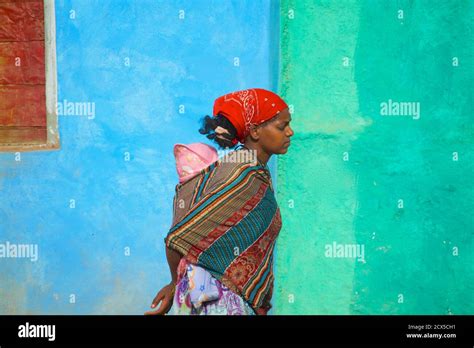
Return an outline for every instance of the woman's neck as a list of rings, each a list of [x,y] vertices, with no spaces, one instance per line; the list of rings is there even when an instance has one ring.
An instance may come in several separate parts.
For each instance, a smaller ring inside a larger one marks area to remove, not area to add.
[[[256,151],[258,161],[265,166],[267,163],[271,155],[270,155],[265,152],[260,148],[259,147],[254,145],[251,143],[246,143],[242,146],[249,150],[253,150]]]

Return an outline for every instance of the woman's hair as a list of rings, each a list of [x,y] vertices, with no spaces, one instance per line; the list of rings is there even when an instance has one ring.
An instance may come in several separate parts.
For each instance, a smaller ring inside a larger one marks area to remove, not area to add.
[[[217,116],[211,117],[207,115],[201,119],[202,126],[199,130],[200,133],[206,135],[207,138],[213,140],[222,149],[235,147],[237,144],[233,145],[232,140],[236,138],[237,134],[235,127],[232,124],[224,115],[218,114]],[[220,127],[217,133],[216,132],[216,128]],[[227,130],[228,134],[225,132]]]

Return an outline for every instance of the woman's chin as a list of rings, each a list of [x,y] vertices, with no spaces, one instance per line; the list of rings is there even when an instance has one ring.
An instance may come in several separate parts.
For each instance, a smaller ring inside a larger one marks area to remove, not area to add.
[[[288,150],[289,146],[285,146],[281,148],[279,154],[286,154]]]

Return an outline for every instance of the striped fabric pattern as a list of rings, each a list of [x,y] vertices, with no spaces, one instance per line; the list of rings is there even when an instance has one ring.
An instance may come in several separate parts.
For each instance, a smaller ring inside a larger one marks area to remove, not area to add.
[[[247,161],[232,162],[232,156],[243,158],[238,152],[249,151],[244,148],[228,154],[205,169],[198,175],[186,183],[177,185],[173,210],[173,224],[165,239],[166,245],[182,254],[188,261],[206,269],[217,279],[233,291],[242,296],[252,308],[269,308],[273,287],[273,252],[275,243],[282,225],[280,212],[275,198],[268,166]]]

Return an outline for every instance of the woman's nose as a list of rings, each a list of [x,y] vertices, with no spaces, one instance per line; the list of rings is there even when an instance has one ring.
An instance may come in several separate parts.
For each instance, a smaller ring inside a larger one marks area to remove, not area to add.
[[[294,132],[290,126],[289,128],[289,132],[287,136],[290,137],[294,135]]]

